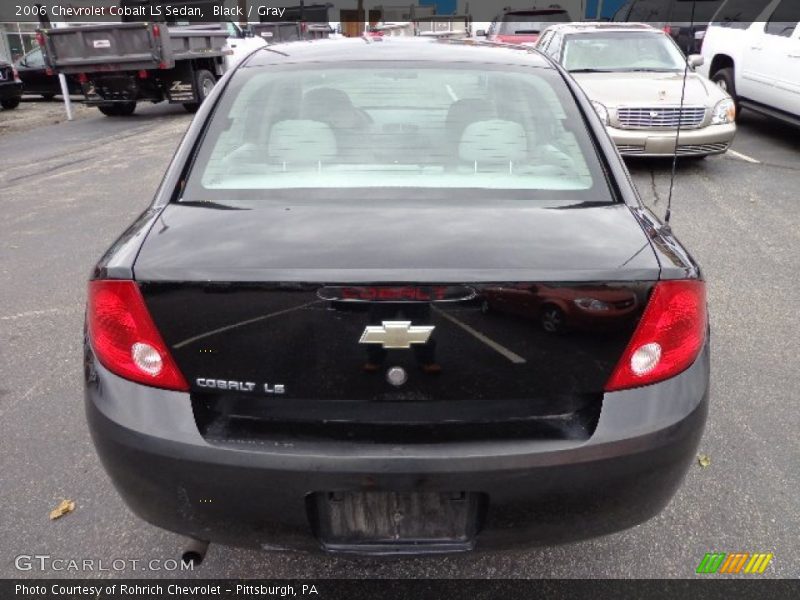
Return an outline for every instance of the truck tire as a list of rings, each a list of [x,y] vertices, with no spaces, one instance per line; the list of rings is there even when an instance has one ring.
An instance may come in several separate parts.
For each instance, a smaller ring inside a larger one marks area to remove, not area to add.
[[[183,106],[189,113],[195,113],[203,102],[211,92],[216,83],[216,78],[210,71],[201,69],[195,72],[195,82],[198,98],[198,102],[192,103],[184,103]]]
[[[10,110],[14,109],[18,107],[20,103],[20,98],[11,98],[13,99],[8,99],[0,101],[0,105],[6,110]]]
[[[737,118],[741,110],[741,106],[738,97],[736,93],[734,71],[735,70],[731,67],[719,70],[713,75],[712,80],[715,83],[730,95],[733,99],[735,103]]]
[[[133,102],[118,103],[107,105],[101,105],[97,107],[105,116],[130,116],[135,112],[136,106],[136,101],[131,101]]]

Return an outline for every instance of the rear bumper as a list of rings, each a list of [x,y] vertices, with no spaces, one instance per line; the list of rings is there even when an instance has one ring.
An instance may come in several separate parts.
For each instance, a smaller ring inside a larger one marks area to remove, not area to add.
[[[586,442],[517,440],[405,446],[335,442],[302,443],[282,445],[241,443],[223,447],[209,444],[197,431],[188,394],[156,390],[122,380],[97,364],[90,350],[87,354],[86,410],[92,436],[104,466],[129,507],[144,520],[163,528],[201,539],[233,545],[319,550],[309,503],[310,494],[321,491],[390,490],[403,491],[465,491],[482,493],[488,500],[476,539],[476,549],[558,543],[610,533],[638,524],[657,514],[668,502],[680,484],[699,444],[707,414],[709,383],[709,351],[707,346],[696,363],[676,378],[647,388],[606,394],[599,423],[594,435]]]
[[[608,132],[617,146],[621,154],[625,156],[672,156],[675,151],[676,132],[660,130],[626,130],[608,127]],[[678,147],[678,154],[685,156],[699,156],[725,153],[735,138],[736,130],[736,124],[727,125],[711,125],[700,129],[682,130]]]
[[[6,100],[18,98],[21,98],[23,86],[21,82],[7,82],[3,83],[0,83],[0,100]]]

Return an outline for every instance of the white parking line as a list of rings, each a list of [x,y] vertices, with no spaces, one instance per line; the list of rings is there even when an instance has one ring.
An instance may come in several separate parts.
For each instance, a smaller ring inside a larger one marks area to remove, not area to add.
[[[283,315],[293,311],[300,310],[323,301],[317,300],[294,307],[289,308],[243,321],[206,332],[174,344],[173,348],[178,349],[202,339],[240,327],[250,325],[268,319]]]
[[[520,356],[496,342],[449,314],[444,312],[434,306],[432,310],[443,317],[449,320],[471,335],[515,364],[523,364],[527,362],[524,358]]]
[[[736,151],[729,149],[728,153],[737,158],[743,160],[752,164],[761,164],[761,161],[758,160],[746,155]]]
[[[445,86],[448,93],[453,101],[454,102],[458,101],[459,99],[458,97],[452,88],[449,84],[446,84]]]

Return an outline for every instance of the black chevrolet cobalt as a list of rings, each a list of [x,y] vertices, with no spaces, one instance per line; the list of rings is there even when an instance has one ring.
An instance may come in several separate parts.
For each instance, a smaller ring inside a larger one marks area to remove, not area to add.
[[[349,39],[277,45],[259,50],[222,79],[194,119],[151,205],[100,260],[89,283],[85,349],[86,413],[97,450],[114,484],[132,511],[150,523],[202,542],[368,554],[436,553],[562,542],[614,532],[643,522],[660,512],[679,487],[699,443],[708,410],[709,336],[704,277],[689,253],[640,201],[623,164],[590,102],[565,72],[535,51],[453,42]]]

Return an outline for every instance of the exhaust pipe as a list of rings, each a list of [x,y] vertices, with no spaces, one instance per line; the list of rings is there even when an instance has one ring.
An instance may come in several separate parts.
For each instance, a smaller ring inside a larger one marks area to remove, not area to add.
[[[182,562],[186,564],[191,564],[193,567],[202,564],[209,546],[209,541],[192,538],[188,538],[188,541],[182,553],[181,558]]]

